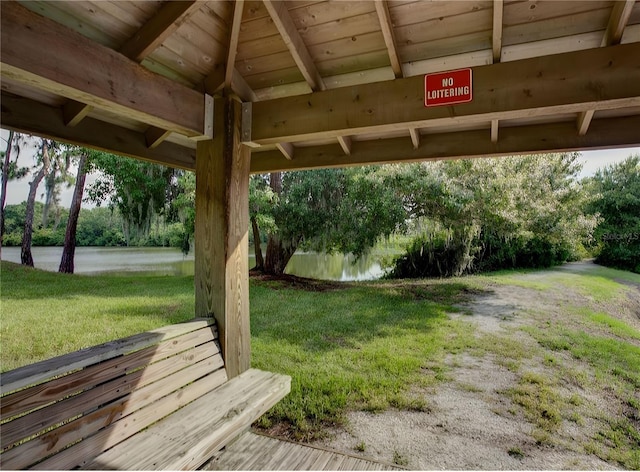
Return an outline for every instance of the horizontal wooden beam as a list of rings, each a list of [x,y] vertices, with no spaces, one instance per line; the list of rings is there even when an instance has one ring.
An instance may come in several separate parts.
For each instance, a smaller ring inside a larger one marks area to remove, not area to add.
[[[33,134],[87,147],[98,149],[182,169],[195,170],[195,149],[189,148],[164,141],[152,149],[147,146],[145,134],[87,117],[73,127],[66,126],[62,109],[53,107],[25,98],[10,96],[3,94],[1,98],[2,102],[2,110],[1,117],[2,127],[26,133]]]
[[[286,160],[279,151],[253,152],[250,172],[256,173],[365,165],[460,158],[495,157],[507,155],[620,147],[640,146],[640,115],[631,117],[600,119],[592,121],[588,134],[580,137],[575,131],[575,121],[517,127],[504,127],[500,129],[500,140],[496,143],[492,143],[486,129],[451,133],[430,134],[416,150],[410,141],[404,137],[359,142],[354,140],[349,157],[345,155],[338,143],[321,146],[297,148],[295,160]]]
[[[597,110],[636,106],[640,106],[640,42],[594,49],[473,67],[473,101],[459,105],[424,108],[424,77],[420,76],[341,88],[292,97],[261,101],[253,105],[252,141],[258,144],[268,144],[330,138],[347,135],[393,131],[402,129],[484,122],[567,113],[576,113],[590,109]]]
[[[204,109],[204,98],[203,94],[153,73],[113,50],[103,46],[53,21],[31,12],[15,2],[0,2],[1,16],[1,75],[12,79],[22,84],[47,92],[57,94],[84,104],[104,109],[153,126],[173,131],[192,137],[203,137]]]

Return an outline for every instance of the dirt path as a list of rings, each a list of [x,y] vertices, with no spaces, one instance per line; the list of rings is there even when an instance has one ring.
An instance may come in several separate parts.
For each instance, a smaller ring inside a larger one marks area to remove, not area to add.
[[[526,287],[527,283],[542,281],[556,271],[579,272],[593,270],[595,266],[590,263],[575,263],[556,270],[522,275],[523,286],[497,285],[490,287],[493,293],[479,296],[462,308],[472,313],[451,315],[473,325],[477,338],[497,342],[509,338],[516,350],[521,347],[523,353],[515,363],[509,353],[505,356],[489,348],[480,354],[471,351],[449,356],[445,361],[449,367],[448,380],[429,390],[422,392],[429,406],[429,412],[416,412],[389,410],[382,413],[350,412],[348,429],[334,431],[334,436],[323,443],[325,447],[396,463],[412,469],[537,470],[571,469],[590,470],[617,469],[616,464],[606,462],[586,452],[584,446],[594,434],[599,425],[588,416],[575,422],[564,420],[550,436],[541,437],[541,433],[506,392],[518,388],[524,375],[545,377],[556,366],[548,366],[554,359],[568,372],[580,372],[581,366],[569,354],[559,359],[546,354],[534,338],[522,329],[540,323],[540,313],[544,313],[549,324],[562,313],[562,307],[570,303],[584,302],[584,296],[567,290],[541,291]],[[588,391],[573,385],[560,383],[553,388],[565,398],[585,398],[584,402],[575,400],[576,408],[611,409],[611,399],[606,392]],[[640,289],[633,287],[628,306],[620,308],[619,318],[630,320],[640,313]],[[640,318],[636,318],[633,326],[640,328]]]

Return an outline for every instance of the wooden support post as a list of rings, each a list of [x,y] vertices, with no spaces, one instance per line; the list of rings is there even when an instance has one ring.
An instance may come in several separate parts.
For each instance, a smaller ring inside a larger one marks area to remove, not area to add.
[[[250,367],[250,350],[248,262],[248,210],[250,149],[241,143],[242,115],[241,103],[229,98],[216,98],[213,112],[214,138],[198,141],[196,159],[196,215],[195,238],[195,277],[196,317],[213,316],[217,321],[222,352],[228,376],[235,377]]]

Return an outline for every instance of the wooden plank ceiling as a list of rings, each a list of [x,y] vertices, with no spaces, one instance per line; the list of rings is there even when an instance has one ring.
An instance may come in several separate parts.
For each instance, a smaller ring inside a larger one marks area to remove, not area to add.
[[[640,145],[640,1],[555,0],[385,1],[113,1],[0,1],[2,27],[1,50],[2,126],[194,170],[196,141],[212,135],[205,118],[211,114],[210,94],[231,93],[244,102],[244,114],[252,119],[243,136],[252,149],[252,172],[418,160]],[[473,68],[473,102],[433,108],[424,108],[424,74],[467,67]]]

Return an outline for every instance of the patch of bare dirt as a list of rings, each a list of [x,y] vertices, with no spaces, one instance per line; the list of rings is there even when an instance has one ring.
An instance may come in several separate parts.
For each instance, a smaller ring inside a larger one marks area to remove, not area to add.
[[[536,426],[528,420],[505,392],[517,387],[523,372],[549,374],[554,366],[547,366],[541,356],[544,352],[533,338],[521,329],[525,326],[540,327],[561,318],[566,322],[566,306],[585,302],[584,297],[569,290],[540,290],[510,285],[494,285],[491,293],[479,293],[460,307],[465,314],[452,314],[456,318],[474,325],[477,336],[508,337],[533,354],[519,359],[519,368],[510,371],[498,354],[473,355],[465,353],[447,358],[449,380],[428,391],[420,392],[429,406],[424,412],[391,410],[379,413],[357,411],[348,414],[348,427],[335,430],[321,445],[330,448],[402,465],[412,469],[536,470],[614,470],[618,467],[586,452],[584,447],[600,428],[599,418],[606,414],[614,414],[619,405],[613,402],[611,392],[585,389],[585,379],[590,374],[581,371],[581,364],[567,353],[555,352],[553,362],[560,363],[564,372],[562,380],[554,385],[555,391],[563,398],[581,398],[580,406],[572,407],[579,419],[563,418],[560,426],[549,441],[541,441],[534,436]],[[632,293],[617,313],[621,319],[629,319],[640,306],[640,291]],[[527,281],[545,280],[550,271],[521,275]],[[587,271],[595,265],[581,262],[559,270]]]
[[[325,281],[301,277],[287,274],[277,275],[271,275],[252,270],[250,273],[250,278],[259,282],[269,283],[271,287],[276,289],[281,288],[289,288],[308,291],[319,292],[338,290],[343,290],[352,286],[347,282],[339,282]]]

